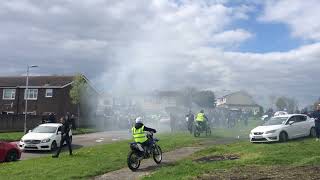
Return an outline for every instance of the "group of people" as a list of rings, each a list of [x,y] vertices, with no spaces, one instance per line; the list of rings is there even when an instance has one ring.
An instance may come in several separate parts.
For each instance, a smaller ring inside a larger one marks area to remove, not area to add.
[[[45,115],[42,119],[42,124],[47,123],[57,123],[56,118],[54,113],[50,113],[46,118]],[[75,115],[68,112],[67,113],[64,118],[66,118],[66,120],[70,122],[71,125],[73,130],[77,129],[76,128]]]

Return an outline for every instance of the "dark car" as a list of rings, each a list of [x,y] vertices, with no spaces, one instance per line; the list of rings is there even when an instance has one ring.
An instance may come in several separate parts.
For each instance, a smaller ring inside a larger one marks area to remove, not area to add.
[[[16,143],[12,142],[8,142],[0,141],[0,162],[6,162],[15,161],[19,159],[20,159],[21,155],[21,151]]]

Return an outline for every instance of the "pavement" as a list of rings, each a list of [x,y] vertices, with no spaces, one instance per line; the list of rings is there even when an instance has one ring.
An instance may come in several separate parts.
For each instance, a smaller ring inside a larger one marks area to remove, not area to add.
[[[108,131],[104,132],[92,133],[88,134],[76,135],[73,136],[72,148],[74,149],[78,149],[83,147],[94,146],[100,144],[106,144],[122,140],[127,140],[132,138],[128,131]],[[51,155],[54,152],[46,151],[24,151],[26,152],[22,152],[21,160],[24,160],[34,158]],[[64,150],[68,149],[64,146]]]

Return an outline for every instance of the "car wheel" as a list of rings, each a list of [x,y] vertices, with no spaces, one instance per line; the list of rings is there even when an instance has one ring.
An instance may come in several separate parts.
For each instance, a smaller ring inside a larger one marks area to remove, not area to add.
[[[288,140],[288,136],[286,132],[281,132],[279,136],[279,141],[282,142],[286,142]]]
[[[6,162],[16,161],[18,158],[18,153],[14,150],[12,150],[8,152],[6,158]]]
[[[315,127],[312,127],[310,130],[310,135],[308,136],[312,137],[316,137],[316,132]]]
[[[57,145],[56,141],[53,141],[51,145],[51,151],[55,151],[57,149]]]

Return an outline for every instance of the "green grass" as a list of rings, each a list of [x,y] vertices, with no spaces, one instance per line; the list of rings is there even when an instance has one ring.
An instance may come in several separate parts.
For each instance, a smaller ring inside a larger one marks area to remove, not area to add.
[[[262,124],[261,120],[254,119],[250,119],[247,126],[244,125],[243,122],[239,123],[238,122],[234,128],[213,128],[212,131],[213,134],[220,137],[238,138],[239,135],[239,138],[248,138],[250,131],[254,128]]]
[[[24,134],[23,132],[9,132],[5,133],[0,133],[0,141],[19,141]],[[97,130],[90,128],[77,128],[79,129],[73,130],[73,135],[84,134],[92,133],[97,132]]]
[[[315,139],[302,139],[283,143],[261,144],[252,144],[248,142],[241,142],[225,145],[214,146],[201,151],[184,160],[177,162],[175,166],[165,167],[161,169],[152,175],[144,178],[145,179],[150,179],[154,180],[161,179],[186,179],[198,177],[204,174],[207,174],[216,170],[227,169],[234,167],[242,167],[259,166],[263,167],[278,166],[293,166],[316,165],[320,165],[320,156],[319,151],[320,147],[320,143],[313,140]],[[240,156],[240,159],[231,161],[223,161],[203,163],[197,163],[192,160],[201,157],[216,155],[227,155],[229,154],[235,154]]]
[[[98,175],[121,168],[126,166],[126,160],[129,149],[128,141],[123,141],[110,144],[100,145],[92,147],[81,148],[81,149],[75,151],[74,156],[70,157],[65,153],[62,154],[59,159],[54,159],[50,157],[44,157],[22,161],[9,163],[0,164],[0,179],[52,179],[80,179]],[[179,147],[187,146],[200,141],[189,134],[181,133],[178,134],[167,134],[159,135],[160,140],[159,144],[164,151],[169,151]]]
[[[0,133],[0,141],[19,141],[24,134],[23,132],[10,132],[6,133]]]

